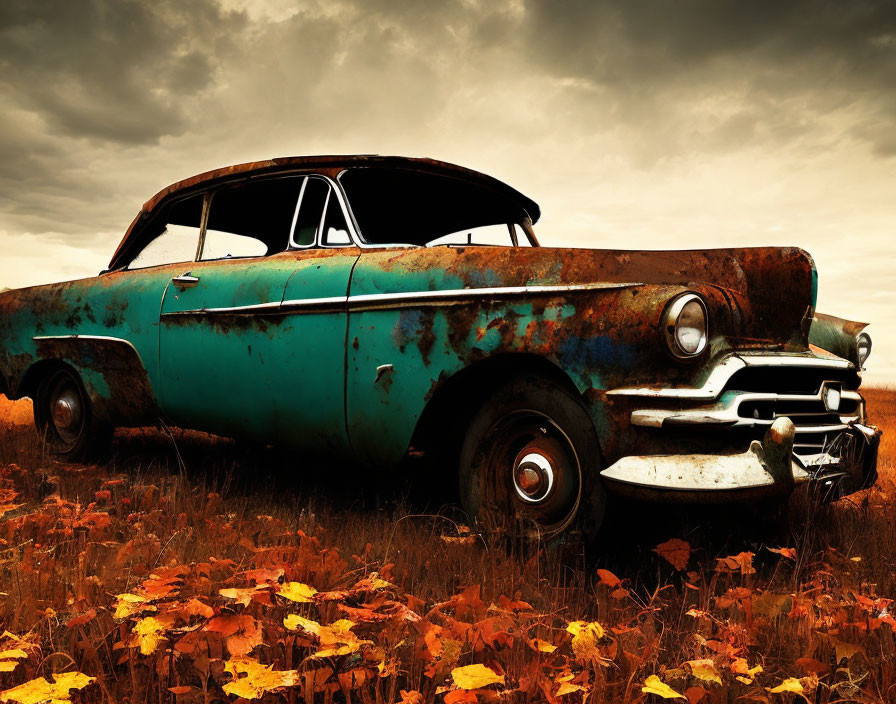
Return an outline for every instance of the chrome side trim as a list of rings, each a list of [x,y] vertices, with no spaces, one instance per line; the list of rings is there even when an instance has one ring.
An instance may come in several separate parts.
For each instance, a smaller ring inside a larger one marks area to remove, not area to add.
[[[439,290],[357,295],[349,297],[343,296],[285,300],[281,302],[269,302],[244,306],[194,309],[164,313],[163,316],[189,315],[291,313],[317,309],[322,307],[355,310],[387,309],[410,304],[453,305],[472,299],[502,298],[506,296],[559,294],[572,292],[624,288],[643,285],[638,283],[593,283],[591,284],[518,286]]]
[[[193,309],[181,311],[173,311],[162,314],[162,317],[175,316],[225,315],[246,315],[285,314],[304,311],[315,312],[321,312],[321,309],[341,311],[345,311],[347,298],[343,296],[304,299],[286,300],[282,302],[270,302],[243,306]]]
[[[544,285],[493,287],[371,294],[365,294],[348,297],[349,310],[361,310],[384,309],[409,304],[453,305],[470,299],[485,298],[500,298],[508,296],[529,295],[545,295],[597,290],[613,289],[634,287],[644,285],[639,283],[592,283],[588,284]]]
[[[131,348],[137,356],[138,360],[143,364],[142,358],[139,352],[131,342],[125,339],[111,336],[72,334],[65,335],[45,336],[35,336],[31,339],[36,342],[44,340],[67,340],[65,339],[76,340],[80,339],[89,340],[111,342],[122,343]]]

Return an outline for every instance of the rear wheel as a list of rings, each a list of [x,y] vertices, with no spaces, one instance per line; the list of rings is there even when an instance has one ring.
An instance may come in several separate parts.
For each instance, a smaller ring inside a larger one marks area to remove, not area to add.
[[[595,536],[603,519],[606,501],[604,491],[599,479],[600,459],[598,444],[590,417],[579,398],[566,388],[534,376],[524,376],[510,381],[487,398],[471,422],[461,449],[459,469],[461,501],[472,520],[485,529],[502,532],[520,532],[525,538],[551,541],[564,534],[577,532],[590,539]]]
[[[95,458],[106,450],[112,429],[96,418],[80,378],[74,371],[61,367],[51,372],[40,382],[34,403],[34,414],[37,431],[44,438],[51,453],[64,460],[83,461]]]

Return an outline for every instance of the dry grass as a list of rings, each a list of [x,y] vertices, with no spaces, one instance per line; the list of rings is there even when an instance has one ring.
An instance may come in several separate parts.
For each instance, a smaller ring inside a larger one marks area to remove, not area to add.
[[[30,408],[0,399],[0,511],[0,627],[26,640],[0,639],[0,647],[26,654],[6,673],[0,651],[0,690],[60,672],[82,672],[96,679],[72,696],[87,701],[235,701],[233,670],[245,671],[256,660],[283,672],[256,690],[266,701],[512,701],[591,702],[653,699],[641,690],[652,675],[693,702],[793,699],[797,694],[770,692],[785,682],[812,701],[896,701],[896,660],[889,598],[896,595],[896,466],[896,391],[868,390],[870,417],[885,430],[878,487],[821,509],[796,499],[783,526],[751,510],[695,511],[616,505],[601,544],[545,550],[465,535],[461,511],[427,496],[410,472],[397,480],[347,468],[301,465],[291,456],[192,433],[128,432],[117,434],[113,457],[104,466],[63,466],[46,458],[29,425]],[[451,671],[476,662],[488,667],[505,681],[466,691]],[[675,569],[653,549],[670,538],[687,541],[685,569]],[[281,595],[287,582],[304,583],[328,594],[305,604]],[[283,626],[290,613],[324,624],[318,634]],[[355,624],[347,634],[325,627],[346,617]],[[767,549],[795,548],[795,560]],[[392,584],[364,581],[374,571]]]

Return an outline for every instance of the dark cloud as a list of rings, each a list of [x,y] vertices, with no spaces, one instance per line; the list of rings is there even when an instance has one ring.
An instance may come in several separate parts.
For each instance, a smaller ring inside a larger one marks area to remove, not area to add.
[[[896,263],[883,241],[893,235],[896,174],[896,1],[887,0],[482,0],[1,0],[0,13],[0,285],[10,276],[16,285],[96,273],[144,200],[173,181],[217,166],[285,154],[376,152],[441,157],[492,173],[536,197],[542,204],[544,241],[565,244],[650,247],[795,243],[810,248],[822,268],[823,299],[833,313],[873,319],[887,301],[864,294],[856,282],[873,279],[882,292]],[[854,233],[860,245],[843,252],[846,235]]]
[[[188,3],[127,0],[9,0],[0,6],[0,69],[5,101],[33,110],[53,131],[73,137],[87,137],[129,143],[152,143],[164,135],[181,133],[189,123],[196,96],[213,81],[216,58],[209,52],[217,37],[236,35],[244,28],[244,16],[224,12],[212,0],[198,0]]]
[[[879,114],[876,126],[854,133],[869,140],[880,155],[889,153],[892,140],[882,127],[896,118],[896,4],[890,0],[843,2],[820,0],[744,2],[740,0],[627,0],[613,3],[584,0],[529,0],[525,28],[537,65],[558,76],[574,77],[610,88],[609,98],[626,117],[635,119],[648,113],[668,112],[668,105],[684,105],[703,96],[739,93],[763,112],[759,118],[769,129],[753,129],[754,137],[768,137],[780,130],[792,134],[806,119],[806,111],[793,111],[794,97],[806,100],[816,117],[856,104]],[[731,142],[731,149],[743,146],[738,140]]]

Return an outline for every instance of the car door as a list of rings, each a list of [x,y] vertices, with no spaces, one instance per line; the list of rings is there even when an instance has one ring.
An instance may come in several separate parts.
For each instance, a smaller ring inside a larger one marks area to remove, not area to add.
[[[315,175],[256,180],[230,185],[209,195],[198,260],[171,279],[163,300],[160,319],[160,371],[163,408],[176,424],[226,435],[249,437],[338,454],[348,453],[344,407],[346,299],[351,271],[360,251],[349,240],[342,207],[329,182]]]

